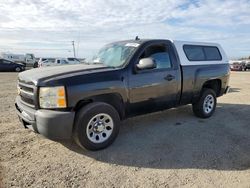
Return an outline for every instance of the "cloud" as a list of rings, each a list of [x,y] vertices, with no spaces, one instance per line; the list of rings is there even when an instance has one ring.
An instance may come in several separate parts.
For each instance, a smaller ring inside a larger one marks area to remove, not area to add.
[[[2,6],[0,15],[9,15],[8,21],[0,23],[0,26],[6,28],[26,28],[27,26],[30,28],[39,28],[52,29],[56,30],[60,28],[68,28],[73,27],[84,28],[87,26],[93,29],[102,28],[119,27],[123,27],[128,25],[139,24],[159,23],[167,19],[172,17],[171,12],[181,5],[182,1],[179,0],[175,1],[171,0],[155,1],[155,2],[147,0],[143,2],[129,0],[129,1],[122,0],[114,1],[109,0],[105,1],[99,0],[92,0],[78,1],[74,0],[68,1],[59,0],[55,1],[46,0],[42,1],[26,0],[21,1],[6,1],[2,3],[5,6]]]
[[[250,36],[250,0],[202,0],[204,1],[192,0],[187,1],[181,0],[160,0],[156,1],[150,0],[139,1],[127,0],[86,0],[82,1],[74,0],[0,0],[0,50],[16,51],[24,53],[28,50],[33,52],[38,56],[72,56],[72,50],[71,41],[75,39],[79,56],[91,56],[102,44],[116,40],[120,40],[134,38],[137,34],[142,38],[169,38],[187,40],[196,40],[220,42],[231,57],[250,55],[250,48],[248,44]]]

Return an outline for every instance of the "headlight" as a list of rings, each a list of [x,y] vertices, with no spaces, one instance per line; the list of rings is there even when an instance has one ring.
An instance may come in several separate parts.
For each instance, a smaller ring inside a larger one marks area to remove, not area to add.
[[[63,86],[60,86],[56,87],[40,87],[39,94],[39,103],[41,108],[64,108],[67,106],[66,104],[65,87]]]

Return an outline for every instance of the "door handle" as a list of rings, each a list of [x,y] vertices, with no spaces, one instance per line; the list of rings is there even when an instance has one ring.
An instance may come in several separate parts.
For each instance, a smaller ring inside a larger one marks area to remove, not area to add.
[[[165,80],[170,81],[174,79],[175,77],[175,76],[168,74],[170,75],[168,75],[165,77],[164,78]]]

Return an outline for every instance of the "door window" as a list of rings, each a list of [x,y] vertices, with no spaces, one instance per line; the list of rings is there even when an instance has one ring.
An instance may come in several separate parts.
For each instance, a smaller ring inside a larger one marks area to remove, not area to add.
[[[67,64],[69,63],[65,60],[61,60],[61,64]]]
[[[33,59],[31,55],[29,54],[27,54],[26,58],[29,59]]]
[[[10,64],[12,62],[4,60],[2,62],[5,64]]]
[[[146,48],[140,57],[140,59],[144,58],[148,58],[151,57],[155,62],[157,66],[156,69],[171,68],[172,66],[170,56],[169,50],[165,44],[160,44],[156,45],[152,45]]]

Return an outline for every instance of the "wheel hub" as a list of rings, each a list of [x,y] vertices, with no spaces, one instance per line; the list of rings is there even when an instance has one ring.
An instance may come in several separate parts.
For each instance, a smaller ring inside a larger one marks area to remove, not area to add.
[[[214,103],[215,105],[214,98],[212,95],[210,95],[206,96],[206,97],[203,104],[203,108],[204,112],[208,114],[209,113],[214,109]]]
[[[97,114],[89,120],[88,124],[86,128],[86,133],[89,140],[94,143],[102,143],[109,139],[113,131],[114,125],[113,118],[112,120],[111,116],[105,113],[101,113]]]
[[[94,129],[94,132],[98,133],[103,132],[103,131],[105,128],[105,126],[103,122],[100,121],[98,122],[94,125],[93,131]]]

